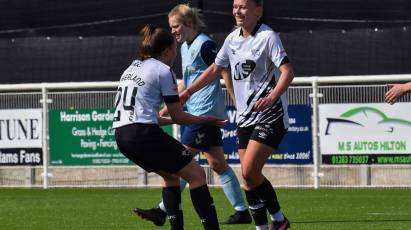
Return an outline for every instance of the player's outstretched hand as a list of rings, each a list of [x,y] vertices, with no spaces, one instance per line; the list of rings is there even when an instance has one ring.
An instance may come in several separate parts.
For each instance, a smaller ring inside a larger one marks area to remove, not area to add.
[[[217,117],[211,116],[205,116],[206,120],[206,124],[213,125],[217,126],[222,127],[226,124],[227,120],[222,119]]]
[[[254,107],[254,111],[262,111],[269,107],[273,105],[274,101],[271,97],[267,96],[262,98],[261,98],[256,101],[258,102],[256,102]]]
[[[181,105],[184,105],[191,95],[190,95],[189,91],[187,91],[186,89],[184,90],[179,94],[180,100]]]
[[[165,106],[160,110],[159,115],[159,116],[164,117],[169,115],[168,110],[166,106]]]
[[[385,102],[390,103],[388,104],[393,104],[404,95],[406,91],[403,88],[403,84],[388,84],[389,89],[385,94]]]

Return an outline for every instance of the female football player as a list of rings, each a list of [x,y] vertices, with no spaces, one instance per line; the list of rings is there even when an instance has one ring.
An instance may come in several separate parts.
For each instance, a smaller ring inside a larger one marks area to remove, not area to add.
[[[243,197],[239,182],[233,170],[227,163],[224,156],[222,137],[220,127],[214,125],[200,124],[194,124],[185,126],[181,137],[181,141],[191,152],[196,153],[202,151],[205,155],[211,168],[219,175],[220,183],[226,196],[235,210],[234,214],[230,216],[228,220],[222,223],[229,224],[248,224],[252,221]],[[204,23],[201,19],[197,9],[192,8],[185,4],[180,4],[173,8],[168,15],[169,23],[173,35],[175,35],[177,42],[182,43],[181,50],[183,79],[178,87],[180,92],[190,85],[207,67],[213,63],[217,53],[217,44],[205,34],[199,31],[204,27]],[[187,111],[191,114],[199,116],[206,115],[211,115],[219,117],[227,118],[227,113],[224,102],[224,98],[221,87],[219,78],[216,78],[209,84],[200,90],[187,101],[186,105]],[[166,211],[163,203],[160,203],[158,208],[146,209],[137,208],[133,211],[144,219],[150,220],[156,225],[161,225],[165,223]],[[223,75],[227,85],[227,80],[231,81],[229,71],[223,71]],[[181,184],[182,189],[186,186],[183,180]]]
[[[215,207],[207,186],[205,172],[197,162],[192,159],[192,153],[176,140],[164,132],[158,125],[175,122],[179,124],[206,124],[220,126],[224,123],[221,119],[210,116],[196,116],[183,112],[179,99],[175,76],[170,68],[176,56],[176,42],[174,36],[166,30],[148,25],[142,29],[141,59],[133,62],[125,71],[120,79],[117,96],[115,101],[116,107],[113,125],[115,129],[115,138],[120,151],[128,158],[147,171],[159,174],[165,180],[162,194],[172,230],[183,230],[183,216],[181,208],[181,196],[179,182],[179,177],[184,178],[189,184],[190,193],[193,205],[198,214],[205,229],[215,230],[219,228]],[[172,120],[158,117],[159,107],[164,100]]]
[[[263,11],[263,0],[233,0],[233,14],[238,28],[228,35],[213,64],[209,67],[188,87],[180,95],[180,99],[184,102],[206,85],[214,80],[224,68],[231,66],[232,77],[237,111],[237,124],[238,146],[246,197],[256,225],[256,229],[268,229],[267,210],[272,219],[272,229],[289,229],[290,224],[288,220],[282,213],[275,191],[270,183],[262,173],[263,166],[273,151],[280,143],[288,127],[287,97],[286,92],[294,76],[292,66],[282,45],[280,38],[271,28],[260,21]]]

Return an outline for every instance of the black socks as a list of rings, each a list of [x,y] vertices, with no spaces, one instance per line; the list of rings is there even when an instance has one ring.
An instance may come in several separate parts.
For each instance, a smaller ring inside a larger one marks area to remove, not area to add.
[[[248,191],[246,190],[245,189],[245,193],[247,201],[249,205],[250,210],[256,226],[259,226],[266,225],[268,222],[265,204],[260,201],[260,200],[253,190]]]
[[[262,184],[254,188],[249,191],[245,191],[246,196],[249,206],[251,212],[256,226],[260,226],[268,224],[267,214],[266,210],[271,214],[277,213],[281,209],[274,189],[273,188],[271,183],[265,178]]]
[[[216,211],[213,200],[208,189],[208,185],[204,185],[197,188],[190,190],[191,199],[194,207],[196,211],[199,216],[204,227],[204,229],[209,230],[219,230],[218,218],[217,217]]]
[[[184,229],[183,213],[181,209],[181,191],[179,186],[175,186],[177,187],[167,187],[163,188],[162,192],[163,202],[165,207],[167,211],[167,214],[171,227],[172,230],[180,230]]]
[[[270,214],[274,214],[280,210],[280,206],[278,200],[277,201],[277,196],[274,189],[272,185],[265,177],[264,180],[262,184],[252,189],[252,190],[265,205],[266,208]]]

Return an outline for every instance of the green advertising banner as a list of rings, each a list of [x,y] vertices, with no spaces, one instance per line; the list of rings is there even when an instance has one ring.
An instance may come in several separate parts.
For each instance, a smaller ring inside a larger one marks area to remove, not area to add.
[[[114,132],[112,128],[112,121],[114,114],[114,109],[79,109],[57,110],[49,110],[50,159],[50,165],[76,166],[93,165],[132,165],[133,163],[123,156],[119,151],[115,141]],[[172,135],[172,126],[165,126],[164,129],[169,135]]]

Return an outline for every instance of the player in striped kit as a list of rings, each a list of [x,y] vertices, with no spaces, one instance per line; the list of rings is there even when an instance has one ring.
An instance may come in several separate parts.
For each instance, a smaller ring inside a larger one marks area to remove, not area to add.
[[[272,220],[271,228],[283,230],[289,228],[290,224],[288,220],[282,213],[275,191],[270,183],[261,172],[267,159],[278,146],[286,132],[288,127],[287,97],[286,92],[294,76],[292,66],[283,47],[279,36],[268,26],[260,22],[263,10],[263,0],[233,0],[233,12],[238,28],[228,35],[213,64],[193,83],[180,94],[180,98],[183,102],[218,76],[222,70],[230,65],[232,73],[234,92],[236,97],[238,147],[242,169],[242,173],[245,186],[246,197],[256,225],[257,230],[268,230],[267,210]]]

